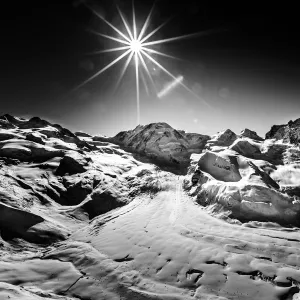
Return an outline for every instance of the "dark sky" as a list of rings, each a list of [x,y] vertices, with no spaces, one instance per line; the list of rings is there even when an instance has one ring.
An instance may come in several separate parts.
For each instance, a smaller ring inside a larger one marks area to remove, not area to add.
[[[300,116],[300,74],[298,9],[294,6],[281,4],[268,4],[240,1],[238,5],[208,1],[181,1],[157,0],[148,33],[172,16],[170,21],[153,36],[153,40],[210,30],[210,34],[155,46],[154,49],[179,57],[180,61],[158,56],[153,57],[176,76],[183,75],[185,85],[197,94],[198,98],[178,86],[162,98],[157,98],[153,90],[147,95],[141,81],[141,124],[163,120],[176,128],[209,134],[228,128],[238,132],[247,126],[263,136],[272,124],[285,123]],[[88,55],[93,51],[121,45],[90,33],[89,29],[115,36],[112,30],[89,10],[86,3],[123,31],[116,7],[117,3],[126,16],[131,21],[131,1],[103,1],[65,0],[61,1],[10,1],[8,6],[1,10],[1,50],[0,114],[8,113],[25,117],[36,115],[64,125],[73,130],[81,130],[95,134],[113,135],[122,130],[130,129],[136,126],[135,89],[134,68],[130,65],[118,89],[113,91],[124,60],[74,92],[75,87],[116,58],[117,53],[107,53],[99,55]],[[140,29],[154,1],[135,0],[137,24]],[[163,89],[172,79],[149,63],[157,90]],[[199,97],[208,103],[209,107],[203,104]]]

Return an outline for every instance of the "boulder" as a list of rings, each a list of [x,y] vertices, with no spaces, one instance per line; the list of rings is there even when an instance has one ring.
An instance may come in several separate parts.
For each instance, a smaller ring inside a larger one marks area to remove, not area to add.
[[[88,195],[92,193],[93,189],[101,182],[102,178],[102,174],[94,172],[87,171],[86,173],[82,174],[78,174],[71,176],[64,176],[63,180],[63,184],[66,190],[61,194],[61,204],[68,205],[76,205],[82,202]]]
[[[66,174],[72,175],[73,174],[86,172],[88,168],[90,160],[91,159],[89,159],[83,155],[75,151],[68,151],[64,156],[60,162],[59,166],[56,171],[56,175],[62,176]]]
[[[208,173],[216,179],[221,181],[230,182],[235,182],[241,180],[241,176],[238,169],[238,165],[236,156],[232,155],[222,155],[219,153],[215,153],[207,150],[200,158],[198,162],[199,169],[204,172]]]
[[[82,207],[89,215],[90,220],[91,219],[97,216],[105,213],[109,211],[118,207],[120,207],[126,204],[125,200],[120,199],[119,195],[114,193],[110,190],[106,190],[104,191],[101,189],[97,189],[89,196],[90,200],[85,203]]]

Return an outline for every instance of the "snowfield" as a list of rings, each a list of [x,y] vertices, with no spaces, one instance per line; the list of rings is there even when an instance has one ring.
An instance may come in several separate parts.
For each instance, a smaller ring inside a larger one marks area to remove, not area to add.
[[[248,128],[238,135],[229,130],[219,133],[212,137],[175,130],[166,123],[154,123],[121,133],[115,137],[93,136],[80,132],[75,134],[59,125],[50,123],[37,117],[27,120],[4,114],[0,119],[0,299],[37,300],[46,299],[83,300],[116,299],[201,299],[205,300],[254,299],[300,299],[300,151],[297,142],[280,139],[282,127],[274,127],[265,140]],[[291,137],[296,138],[294,121]]]

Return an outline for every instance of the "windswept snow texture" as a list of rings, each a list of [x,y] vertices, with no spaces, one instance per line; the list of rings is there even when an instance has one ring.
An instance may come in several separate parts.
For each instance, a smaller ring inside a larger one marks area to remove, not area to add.
[[[29,120],[5,115],[0,118],[0,299],[23,300],[74,300],[131,299],[193,300],[264,299],[269,300],[300,299],[300,223],[300,151],[297,144],[273,138],[264,140],[248,128],[239,134],[227,130],[212,137],[176,130],[164,122],[140,126],[129,132],[123,132],[112,138],[91,135],[81,132],[74,133],[60,126],[35,117]]]

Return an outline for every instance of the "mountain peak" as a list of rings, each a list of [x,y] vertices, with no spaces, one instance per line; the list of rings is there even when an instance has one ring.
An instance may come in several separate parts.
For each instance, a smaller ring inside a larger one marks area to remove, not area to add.
[[[155,129],[153,130],[166,128],[168,129],[172,129],[174,128],[165,122],[152,122],[154,123],[150,123],[145,125],[139,125],[134,128],[133,131],[139,131],[145,129]]]
[[[186,133],[183,131],[178,131],[165,122],[159,122],[155,123],[151,123],[146,125],[139,125],[133,130],[119,132],[115,137],[110,139],[110,141],[119,145],[129,151],[141,154],[156,163],[163,163],[163,164],[176,166],[177,171],[184,169],[188,164],[191,153],[200,153],[204,148],[206,142],[210,137],[206,135]]]
[[[245,130],[242,130],[240,135],[244,137],[250,138],[256,140],[262,141],[263,139],[259,136],[258,136],[256,132],[251,130],[247,128],[243,129]]]

